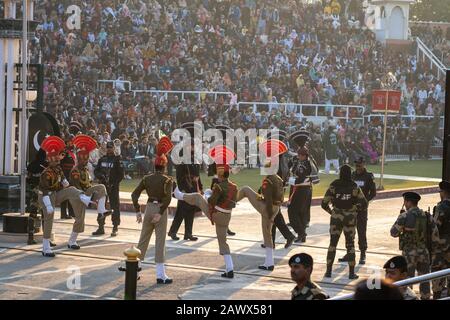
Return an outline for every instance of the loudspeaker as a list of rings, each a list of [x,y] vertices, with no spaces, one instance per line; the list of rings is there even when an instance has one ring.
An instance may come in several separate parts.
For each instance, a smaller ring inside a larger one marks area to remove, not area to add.
[[[444,134],[443,155],[443,172],[442,176],[444,180],[450,181],[450,69],[448,69],[446,73],[446,93],[444,119]]]

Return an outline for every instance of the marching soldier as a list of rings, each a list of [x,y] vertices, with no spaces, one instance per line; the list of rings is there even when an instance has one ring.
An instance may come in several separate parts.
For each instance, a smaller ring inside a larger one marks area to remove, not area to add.
[[[152,234],[154,230],[156,234],[155,253],[157,284],[169,284],[174,281],[165,274],[165,243],[167,228],[168,213],[167,209],[171,201],[174,179],[164,174],[168,163],[167,154],[172,150],[173,146],[172,142],[166,137],[162,137],[157,147],[157,155],[155,159],[155,172],[144,177],[136,189],[132,192],[132,199],[136,212],[137,222],[142,224],[142,229],[138,245],[141,254],[140,259],[144,260]],[[141,194],[145,190],[148,196],[148,200],[143,219],[138,201]]]
[[[65,177],[68,181],[70,178],[70,173],[74,166],[76,165],[75,156],[73,152],[73,148],[72,141],[74,136],[71,133],[70,136],[65,140],[66,146],[64,154],[64,158],[60,162],[60,164]],[[61,219],[70,219],[74,217],[74,210],[71,205],[69,201],[64,201],[61,205]]]
[[[72,169],[70,173],[69,184],[82,191],[87,195],[91,197],[93,201],[97,201],[98,220],[104,219],[104,217],[112,213],[106,209],[106,199],[107,193],[106,188],[103,184],[93,185],[87,165],[88,165],[90,152],[97,148],[97,142],[92,137],[84,135],[77,135],[72,142],[76,149],[76,154],[78,162],[77,166]],[[80,228],[81,232],[84,232],[84,226],[85,208],[82,208],[82,218],[83,224]]]
[[[177,188],[174,193],[175,197],[188,203],[199,207],[211,221],[216,228],[216,233],[219,245],[219,252],[224,258],[226,268],[225,272],[221,276],[225,278],[234,278],[234,268],[229,246],[227,243],[227,233],[231,217],[232,209],[236,207],[237,186],[229,180],[230,168],[228,164],[235,156],[234,152],[225,146],[216,146],[210,150],[209,155],[215,161],[218,180],[213,186],[211,195],[206,200],[201,193],[183,193]]]
[[[252,188],[246,186],[239,190],[237,197],[237,202],[246,197],[262,217],[262,230],[266,254],[265,263],[257,268],[264,270],[274,271],[273,245],[272,234],[272,227],[275,216],[279,213],[280,207],[284,199],[284,183],[282,178],[275,173],[271,173],[272,166],[278,163],[280,155],[289,151],[284,143],[275,139],[270,139],[260,144],[259,148],[265,155],[268,161],[266,161],[264,171],[269,171],[267,176],[264,178],[261,189],[261,194],[256,193]]]
[[[408,264],[407,268],[409,277],[414,277],[416,269],[419,275],[427,274],[430,270],[430,256],[432,249],[433,243],[439,242],[439,232],[430,214],[418,208],[418,203],[421,199],[420,195],[414,192],[407,192],[403,194],[404,202],[404,207],[406,211],[402,209],[400,214],[390,231],[392,237],[399,237],[399,247]],[[420,285],[420,294],[422,300],[430,299],[430,282],[422,282]]]
[[[330,278],[332,274],[332,266],[335,258],[337,245],[342,232],[344,232],[345,237],[349,268],[349,279],[358,279],[359,277],[355,272],[355,253],[354,244],[356,216],[358,210],[362,210],[367,206],[367,202],[361,190],[351,178],[351,169],[349,165],[345,165],[340,168],[340,175],[339,179],[332,182],[325,195],[321,205],[323,209],[331,215],[330,222],[330,243],[327,255],[327,269],[324,277]],[[333,208],[330,208],[330,203],[332,204]]]
[[[433,272],[445,269],[450,267],[450,182],[446,181],[442,181],[439,185],[440,191],[441,202],[439,202],[433,211],[433,219],[439,231],[439,243],[436,247],[432,257],[431,271]],[[433,299],[438,299],[443,298],[442,294],[446,287],[448,295],[450,277],[445,278],[437,279],[432,281]]]
[[[117,236],[118,231],[118,227],[120,224],[120,198],[119,193],[120,183],[124,177],[124,168],[120,156],[116,156],[114,152],[114,142],[108,142],[106,146],[107,150],[107,154],[100,159],[94,171],[94,173],[99,182],[106,187],[112,213],[112,217],[113,229],[111,235],[113,237]],[[98,230],[93,233],[94,236],[105,234],[104,228],[105,222],[105,216],[103,216],[98,218]]]
[[[294,288],[291,293],[291,300],[324,300],[330,297],[322,290],[323,289],[311,280],[311,276],[313,269],[313,258],[309,255],[305,253],[301,253],[295,255],[290,258],[288,263],[290,268],[291,276],[292,280],[298,285]]]
[[[38,200],[39,184],[41,175],[44,170],[48,165],[46,161],[46,153],[41,148],[36,154],[36,158],[28,165],[27,170],[28,175],[27,176],[26,186],[27,188],[27,212],[29,212],[28,233],[28,239],[27,244],[30,245],[37,244],[34,238],[34,235],[36,231],[35,224],[36,226],[36,221],[39,221],[39,214],[40,212],[42,217],[42,210],[39,205]],[[50,243],[51,246],[57,246],[53,243]]]
[[[311,174],[312,170],[310,162],[308,158],[309,152],[306,147],[302,147],[297,150],[298,155],[293,160],[291,164],[292,170],[294,177],[290,179],[291,189],[288,210],[289,219],[290,223],[297,235],[296,243],[302,242],[302,243],[306,242],[306,229],[309,222],[309,215],[312,197],[312,185],[309,178]]]
[[[213,178],[211,182],[211,186],[210,189],[213,190],[215,184],[220,182],[219,179],[217,172],[217,168],[216,163],[214,163],[208,166],[208,176],[213,176]],[[228,228],[227,233],[227,235],[231,236],[235,236],[237,234]]]
[[[385,270],[385,274],[386,274],[385,278],[393,282],[404,280],[408,278],[407,269],[407,263],[406,259],[402,256],[395,256],[387,261],[383,267]],[[404,300],[418,300],[418,297],[410,287],[399,287],[400,291],[403,296]]]
[[[54,214],[54,209],[56,205],[60,205],[64,201],[69,200],[74,208],[75,220],[73,231],[69,239],[68,247],[77,251],[81,247],[76,243],[77,235],[82,231],[77,228],[83,225],[81,210],[83,206],[87,207],[91,202],[90,198],[74,187],[70,187],[60,166],[60,161],[63,157],[62,153],[65,147],[64,141],[58,137],[54,136],[50,136],[43,141],[41,147],[46,152],[48,163],[48,167],[42,173],[40,178],[38,202],[43,209],[44,215],[44,223],[43,248],[42,255],[48,257],[54,257],[55,255],[51,249],[50,245],[50,241],[52,230]]]
[[[367,171],[365,167],[365,162],[363,157],[361,157],[355,161],[356,170],[352,174],[352,179],[361,189],[368,203],[375,198],[376,194],[376,185],[374,181],[374,177],[372,173]],[[360,257],[359,264],[365,264],[366,259],[367,243],[367,228],[368,212],[368,208],[357,211],[357,222],[356,227],[358,235],[358,242],[360,253]],[[347,256],[345,256],[337,261],[341,262],[347,262]]]

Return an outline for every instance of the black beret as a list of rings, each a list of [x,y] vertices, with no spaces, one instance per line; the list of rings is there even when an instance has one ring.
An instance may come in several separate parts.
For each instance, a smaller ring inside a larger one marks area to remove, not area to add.
[[[313,267],[313,258],[309,255],[305,253],[299,253],[301,254],[296,254],[292,256],[289,260],[289,266],[296,264],[301,264],[306,267]]]
[[[421,199],[421,197],[418,193],[414,192],[407,192],[403,193],[402,197],[406,200],[416,201],[420,201]]]
[[[445,181],[440,182],[439,184],[439,188],[444,191],[450,191],[450,182],[443,180]]]
[[[399,269],[405,271],[407,268],[407,263],[406,259],[402,256],[395,256],[387,261],[383,267],[385,269]]]
[[[362,157],[360,157],[353,162],[356,164],[361,164],[365,163],[365,159]]]
[[[114,148],[114,142],[110,141],[108,143],[107,141],[106,147],[109,148]]]

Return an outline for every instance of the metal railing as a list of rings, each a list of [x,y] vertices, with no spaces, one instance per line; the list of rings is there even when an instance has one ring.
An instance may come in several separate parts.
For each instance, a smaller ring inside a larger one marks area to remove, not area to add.
[[[131,83],[130,81],[120,80],[98,80],[97,83],[97,90],[98,92],[102,92],[104,88],[108,85],[112,85],[111,86],[114,90],[123,91],[131,91],[132,87],[131,88]]]
[[[196,96],[198,102],[201,102],[203,97],[204,98],[207,96],[213,96],[216,102],[220,96],[224,96],[226,98],[230,99],[232,94],[231,92],[207,91],[192,91],[160,90],[131,90],[136,98],[136,94],[143,94],[148,93],[154,95],[156,95],[159,99],[162,95],[166,101],[169,95],[175,95],[179,96],[184,101],[186,96]]]
[[[442,270],[422,275],[395,282],[394,285],[398,286],[399,287],[405,287],[407,286],[421,283],[450,276],[450,268],[449,268]],[[350,300],[354,297],[354,293],[350,293],[350,294],[341,295],[339,296],[333,297],[327,300]]]
[[[316,122],[318,121],[322,122],[331,114],[333,118],[337,119],[354,120],[364,120],[363,115],[365,111],[365,107],[361,106],[347,105],[338,105],[316,104],[281,103],[275,102],[238,102],[238,109],[251,107],[254,113],[261,113],[261,111],[266,111],[270,113],[274,109],[281,110],[284,114],[288,115],[293,113],[302,118],[305,118],[309,120],[312,118],[317,119]]]
[[[437,78],[440,79],[441,75],[445,76],[447,68],[443,63],[428,47],[419,37],[416,37],[417,51],[417,61],[421,60],[420,59],[420,52],[422,52],[422,58],[424,62],[427,57],[430,61],[430,70],[433,70],[433,66],[435,66],[437,70]]]
[[[389,115],[389,113],[387,116],[389,121],[390,118],[398,118],[410,120],[410,121],[415,120],[433,120],[437,117],[433,116],[416,116],[393,114]],[[380,118],[380,122],[383,123],[384,119],[384,114],[372,114],[364,116],[364,123],[371,122],[373,118]],[[440,116],[439,119],[439,129],[444,129],[444,116]],[[408,125],[404,128],[409,128],[410,126]],[[389,123],[388,126],[389,128]]]

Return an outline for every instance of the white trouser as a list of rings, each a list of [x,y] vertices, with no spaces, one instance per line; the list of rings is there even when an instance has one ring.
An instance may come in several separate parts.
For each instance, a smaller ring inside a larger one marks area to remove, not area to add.
[[[325,173],[328,174],[329,174],[330,168],[330,164],[333,164],[334,169],[335,167],[336,172],[339,172],[339,160],[337,159],[326,159],[325,157]]]

